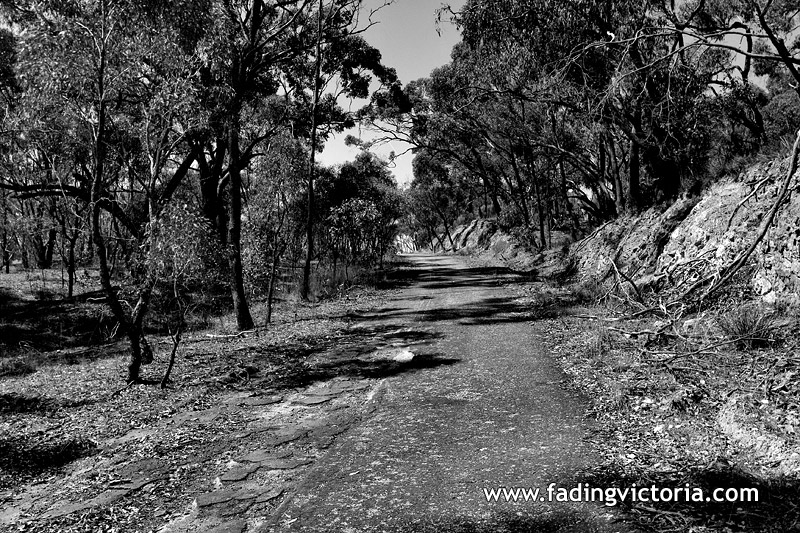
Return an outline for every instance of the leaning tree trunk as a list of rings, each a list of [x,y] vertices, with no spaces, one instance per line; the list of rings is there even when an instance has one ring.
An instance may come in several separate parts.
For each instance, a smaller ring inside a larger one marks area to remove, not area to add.
[[[75,276],[76,268],[76,257],[75,253],[76,243],[79,236],[78,231],[75,231],[72,235],[67,238],[69,244],[68,247],[67,268],[68,278],[68,298],[71,299],[74,295]]]
[[[92,237],[89,242],[94,244],[98,258],[101,284],[112,312],[130,341],[131,350],[128,368],[127,383],[135,383],[140,381],[140,369],[142,364],[141,331],[135,331],[111,283],[111,271],[108,261],[106,243],[102,233],[100,201],[105,168],[106,148],[107,139],[105,138],[107,122],[105,94],[105,83],[106,51],[103,47],[100,51],[97,82],[98,96],[98,107],[97,112],[98,122],[94,142],[94,166],[92,178],[92,187],[90,195],[91,217],[91,229]]]

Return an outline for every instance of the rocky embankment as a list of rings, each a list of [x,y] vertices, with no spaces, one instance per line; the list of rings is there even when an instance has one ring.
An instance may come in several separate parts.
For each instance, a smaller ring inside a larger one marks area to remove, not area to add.
[[[644,289],[658,290],[670,286],[687,286],[699,279],[719,272],[755,240],[762,219],[774,204],[789,164],[787,159],[755,165],[738,176],[725,178],[709,187],[701,196],[680,198],[672,204],[653,207],[638,215],[622,217],[603,225],[581,240],[570,245],[568,251],[581,277],[603,282],[615,279],[615,269]],[[767,303],[782,301],[791,304],[800,304],[800,198],[794,194],[780,209],[771,228],[750,259],[747,271],[753,292]],[[533,253],[498,228],[496,221],[476,220],[456,228],[453,237],[455,252],[479,256],[491,262],[502,263],[519,270],[540,269],[547,271],[564,262],[567,247],[559,246],[545,254]]]

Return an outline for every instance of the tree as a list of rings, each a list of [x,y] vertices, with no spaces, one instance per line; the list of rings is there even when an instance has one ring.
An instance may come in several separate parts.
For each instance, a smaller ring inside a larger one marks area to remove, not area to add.
[[[100,277],[106,299],[131,346],[127,381],[138,382],[141,364],[149,361],[153,355],[144,335],[143,326],[156,276],[148,257],[153,243],[151,230],[170,202],[196,156],[193,151],[177,163],[172,158],[179,146],[186,142],[192,127],[185,103],[192,98],[185,80],[193,75],[180,46],[172,37],[176,36],[160,3],[149,4],[131,3],[120,0],[100,0],[73,5],[28,3],[17,5],[16,21],[27,29],[20,47],[20,62],[24,76],[22,89],[49,102],[56,118],[53,131],[45,127],[43,135],[35,135],[41,120],[23,115],[19,118],[29,129],[15,138],[15,148],[29,159],[42,160],[35,183],[19,183],[13,175],[5,176],[3,186],[16,192],[19,197],[66,197],[78,200],[88,207],[90,232],[99,263]],[[130,253],[135,262],[130,276],[136,304],[126,308],[112,282],[112,270],[106,232],[111,228],[117,233],[117,241],[131,241]]]
[[[315,194],[314,189],[316,167],[315,163],[316,153],[321,146],[320,137],[324,140],[333,131],[341,131],[354,124],[352,116],[342,112],[337,103],[339,97],[356,98],[366,98],[369,93],[369,86],[372,79],[370,72],[377,77],[382,86],[397,84],[396,71],[381,64],[381,53],[369,45],[359,34],[367,28],[359,28],[359,16],[362,0],[343,1],[340,6],[333,0],[326,9],[323,0],[319,0],[317,11],[317,33],[315,41],[311,101],[310,160],[307,185],[306,251],[300,295],[305,301],[310,298],[311,269],[314,253]],[[323,94],[335,79],[338,86],[323,99]],[[381,6],[370,12],[369,20]],[[328,113],[320,113],[322,106]]]

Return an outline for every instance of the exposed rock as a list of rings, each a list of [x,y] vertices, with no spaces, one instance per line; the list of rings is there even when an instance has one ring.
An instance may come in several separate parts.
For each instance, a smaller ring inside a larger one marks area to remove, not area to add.
[[[285,458],[290,456],[291,452],[276,453],[271,449],[259,449],[241,458],[242,461],[259,463],[265,461]]]
[[[281,496],[284,492],[284,488],[276,488],[267,490],[258,495],[255,500],[256,503],[265,503],[275,499]]]
[[[261,462],[261,466],[268,469],[279,470],[290,470],[309,464],[313,462],[312,458],[305,457],[307,458],[296,458],[274,459],[269,459]]]
[[[221,490],[208,493],[200,494],[195,499],[198,507],[204,507],[229,502],[235,498],[237,491],[231,490]]]
[[[278,395],[273,395],[271,396],[253,396],[245,399],[240,402],[240,405],[255,406],[263,406],[278,403],[282,400],[282,397]]]
[[[247,466],[238,466],[229,470],[220,477],[220,480],[224,482],[232,482],[245,480],[248,476],[260,468],[260,465],[249,465]]]
[[[748,409],[736,405],[742,398],[732,397],[720,411],[716,418],[718,426],[728,438],[748,453],[748,458],[768,467],[762,466],[768,475],[791,478],[800,473],[800,453],[795,442],[790,441],[780,435],[776,435],[765,429],[763,423],[757,424],[756,421],[760,419],[762,415],[747,417]]]
[[[335,395],[325,396],[317,395],[312,396],[305,396],[294,399],[293,403],[301,405],[310,406],[320,405],[321,404],[329,401],[335,398]]]
[[[787,160],[757,165],[736,177],[727,178],[711,186],[701,197],[680,199],[665,210],[656,206],[635,217],[623,217],[598,228],[593,234],[572,246],[571,254],[579,258],[579,270],[582,276],[600,281],[613,279],[612,261],[641,288],[657,290],[665,286],[680,284],[686,286],[725,267],[754,241],[763,218],[772,206],[788,167]],[[796,194],[780,209],[772,227],[752,258],[755,269],[751,282],[755,293],[768,303],[783,300],[790,304],[800,304],[800,202]]]
[[[682,198],[669,205],[655,206],[636,216],[627,215],[600,226],[589,235],[569,247],[569,254],[577,259],[577,271],[582,278],[609,283],[617,281],[612,262],[642,290],[656,290],[680,284],[684,287],[729,265],[755,239],[762,220],[773,204],[788,168],[788,159],[755,165],[738,176],[726,178],[712,185],[700,196]],[[751,258],[755,269],[751,281],[754,292],[769,304],[780,300],[791,305],[800,305],[800,195],[795,194],[778,212],[772,227]],[[557,275],[564,264],[564,253],[559,244],[569,242],[566,235],[553,232],[553,248],[543,253],[529,251],[512,236],[500,230],[496,222],[489,220],[474,220],[453,230],[455,250],[447,243],[446,250],[475,255],[489,263],[529,271],[535,269],[539,275]],[[800,179],[796,175],[794,187]]]
[[[200,530],[204,533],[241,533],[247,529],[247,522],[244,520],[234,520],[233,521],[225,522],[214,526]]]

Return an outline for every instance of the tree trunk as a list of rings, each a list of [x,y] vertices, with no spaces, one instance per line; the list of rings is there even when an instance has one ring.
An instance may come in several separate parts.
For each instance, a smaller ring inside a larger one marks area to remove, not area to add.
[[[268,292],[266,324],[270,324],[272,315],[275,288],[277,272],[280,258],[280,253],[276,246],[273,252],[273,254],[270,277]]]
[[[142,361],[141,340],[141,331],[135,331],[123,308],[111,283],[111,272],[108,262],[107,249],[101,226],[101,211],[99,201],[101,197],[105,166],[106,150],[106,127],[107,123],[105,93],[106,50],[103,46],[100,50],[97,75],[97,118],[98,122],[94,142],[94,164],[90,202],[91,210],[91,232],[99,263],[100,277],[101,284],[112,312],[119,322],[121,328],[129,338],[131,350],[128,368],[128,383],[137,383],[140,378],[140,369]],[[101,3],[101,8],[105,10],[105,4]],[[105,43],[104,38],[100,41]]]
[[[303,272],[303,278],[301,290],[301,298],[307,302],[310,298],[310,281],[311,267],[314,250],[314,226],[315,196],[314,192],[315,172],[315,159],[318,141],[317,137],[318,119],[317,114],[320,97],[320,80],[322,59],[321,54],[322,29],[323,25],[323,0],[319,0],[318,12],[315,68],[314,89],[312,105],[311,144],[310,165],[307,184],[307,229],[306,233],[307,243],[306,255]]]
[[[577,238],[579,231],[580,222],[569,197],[569,187],[566,173],[563,161],[559,161],[559,168],[561,183],[562,194],[565,204],[565,210],[571,223],[570,226],[570,234],[572,241],[577,240]]]
[[[10,261],[11,263],[10,251],[8,247],[8,219],[7,196],[6,190],[2,188],[2,214],[3,220],[2,243],[2,265],[5,269],[6,274],[10,274]]]
[[[542,250],[546,247],[546,243],[545,216],[541,187],[541,185],[534,175],[532,175],[532,179],[534,186],[534,192],[536,197],[539,232],[539,236]]]
[[[57,233],[56,229],[52,228],[48,232],[48,239],[44,249],[43,264],[40,268],[51,268],[53,260],[54,248],[55,248]]]
[[[72,236],[68,237],[68,241],[69,245],[68,250],[67,266],[68,278],[68,298],[71,299],[74,294],[75,275],[76,267],[75,249],[77,240],[79,236],[77,229]]]
[[[2,258],[3,266],[5,269],[6,274],[10,274],[10,265],[11,259],[9,250],[8,245],[8,234],[5,229],[6,225],[4,223],[4,227],[2,239]]]
[[[637,212],[640,206],[640,199],[641,195],[640,186],[640,149],[636,141],[630,140],[630,147],[629,178],[628,185],[628,207],[633,212]]]
[[[518,199],[517,203],[521,211],[526,229],[531,226],[530,214],[527,199],[527,195],[525,190],[525,186],[516,158],[512,153],[511,158],[511,164],[514,172],[518,194]]]
[[[240,162],[238,109],[232,116],[229,127],[229,167],[228,171],[230,178],[230,219],[228,223],[228,231],[227,246],[229,269],[229,283],[239,331],[250,330],[254,328],[254,324],[247,301],[243,281],[243,268],[241,252],[241,192],[242,186]]]

